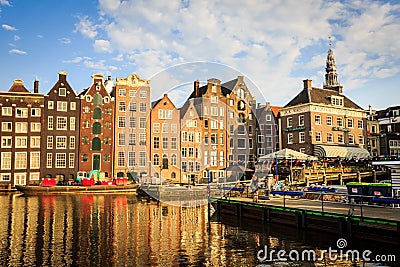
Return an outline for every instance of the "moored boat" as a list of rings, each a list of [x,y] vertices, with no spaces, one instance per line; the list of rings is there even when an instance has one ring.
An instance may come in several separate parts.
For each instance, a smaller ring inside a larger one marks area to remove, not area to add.
[[[100,185],[82,186],[78,185],[58,186],[60,185],[52,186],[25,185],[15,185],[16,189],[26,195],[37,195],[60,194],[127,194],[136,193],[137,187],[138,189],[138,184],[128,184],[124,185]]]

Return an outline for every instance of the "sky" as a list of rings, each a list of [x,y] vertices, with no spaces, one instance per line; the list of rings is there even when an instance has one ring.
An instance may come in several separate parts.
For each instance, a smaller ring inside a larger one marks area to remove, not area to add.
[[[41,93],[47,93],[57,81],[59,71],[66,71],[69,83],[78,93],[90,86],[92,74],[101,73],[113,79],[135,73],[142,78],[151,80],[152,98],[157,99],[167,91],[178,107],[189,95],[196,79],[204,83],[211,78],[217,78],[224,82],[234,79],[239,75],[245,76],[246,82],[260,103],[269,102],[273,105],[284,106],[303,89],[303,79],[312,79],[314,87],[322,88],[324,80],[326,57],[331,44],[336,60],[339,81],[346,96],[365,109],[370,105],[377,110],[400,105],[400,3],[396,1],[351,0],[347,1],[300,0],[258,0],[238,1],[234,0],[208,1],[172,0],[166,1],[96,0],[46,0],[34,1],[0,0],[0,91],[8,91],[15,79],[23,79],[26,87],[32,91],[34,79],[39,79]]]

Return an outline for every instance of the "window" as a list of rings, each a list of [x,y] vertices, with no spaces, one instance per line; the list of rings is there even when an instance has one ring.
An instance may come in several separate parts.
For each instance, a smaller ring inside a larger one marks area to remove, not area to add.
[[[50,110],[54,109],[54,102],[52,101],[48,101],[48,109],[52,109]]]
[[[230,106],[234,106],[234,100],[232,99],[230,99],[229,104]]]
[[[136,153],[133,151],[129,151],[128,154],[128,166],[131,167],[135,166],[136,164]]]
[[[338,134],[338,143],[343,144],[344,142],[344,138],[343,134]]]
[[[358,120],[358,129],[363,129],[363,120]]]
[[[371,133],[377,133],[377,129],[376,125],[371,125]]]
[[[52,149],[53,147],[53,136],[47,136],[47,149]]]
[[[130,117],[129,120],[130,118],[129,122],[129,126],[131,129],[135,129],[136,127],[136,118],[134,117]]]
[[[348,118],[347,121],[347,127],[349,128],[353,128],[354,126],[353,122],[354,122],[352,118]]]
[[[68,103],[64,101],[57,101],[57,111],[67,111],[67,109]]]
[[[171,124],[171,133],[177,133],[177,124]]]
[[[69,168],[74,168],[75,159],[75,155],[74,153],[70,153],[69,156]]]
[[[187,149],[188,148],[184,147],[182,148],[181,149],[181,153],[182,157],[187,157]]]
[[[118,167],[124,167],[125,165],[125,152],[123,151],[118,151],[117,158],[117,163]]]
[[[343,119],[340,117],[338,117],[337,120],[337,126],[339,127],[343,127]]]
[[[337,106],[343,106],[343,97],[336,96],[332,96],[331,99],[331,104]]]
[[[147,110],[147,104],[145,103],[140,103],[139,111],[142,113],[145,113]]]
[[[176,154],[172,154],[171,158],[171,162],[170,162],[172,166],[176,166],[177,164],[177,155]]]
[[[163,149],[168,149],[168,137],[163,137],[162,146]]]
[[[47,153],[46,162],[46,168],[52,168],[52,161],[53,157],[52,159],[53,154],[51,153]]]
[[[107,137],[105,137],[104,140],[104,144],[106,145],[110,144],[111,140],[111,138]]]
[[[57,136],[56,139],[56,149],[66,149],[67,147],[67,137],[63,136]]]
[[[27,148],[27,137],[17,137],[19,136],[15,137],[15,147],[18,148]]]
[[[87,162],[88,160],[88,154],[83,154],[82,156],[82,160],[83,162]],[[106,161],[106,160],[105,159],[105,161]]]
[[[110,109],[112,108],[108,107],[105,109],[105,114],[106,114],[110,115],[112,110]]]
[[[136,145],[136,134],[134,133],[129,133],[129,145]]]
[[[146,117],[140,117],[139,120],[140,120],[139,123],[139,128],[142,129],[146,129]]]
[[[272,137],[266,137],[266,147],[271,148],[272,148]]]
[[[172,110],[167,110],[159,109],[158,112],[158,118],[161,119],[172,119]]]
[[[15,169],[27,169],[27,153],[25,152],[16,152],[15,155]]]
[[[129,111],[134,112],[138,111],[137,110],[137,106],[136,102],[130,102],[129,105]]]
[[[57,130],[67,130],[67,117],[57,117]]]
[[[217,151],[211,151],[210,154],[210,160],[211,166],[217,166],[217,161],[218,157],[217,155]]]
[[[146,156],[146,152],[139,152],[139,166],[146,166],[146,162],[147,158]]]
[[[220,145],[224,145],[224,133],[220,133]]]
[[[258,135],[258,143],[262,144],[262,142],[263,144],[265,139],[264,135]]]
[[[16,130],[15,128],[16,133],[27,133],[27,131],[28,123],[26,122],[16,122],[15,127],[16,125]]]
[[[293,133],[288,133],[288,138],[287,143],[289,144],[293,144]]]
[[[299,132],[299,143],[304,143],[305,141],[305,132]]]
[[[220,107],[220,115],[219,113],[220,116],[224,116],[224,108],[222,107]]]
[[[12,130],[12,122],[2,122],[2,131],[5,132],[11,132]]]
[[[326,119],[326,125],[328,126],[332,126],[332,116],[327,116]]]
[[[84,136],[83,139],[83,144],[89,144],[89,138],[86,136]]]
[[[155,149],[159,149],[160,147],[160,137],[155,136],[154,138],[153,136],[153,148]]]
[[[218,103],[218,96],[211,96],[211,103],[216,103],[214,104]]]
[[[146,145],[146,134],[144,133],[140,133],[139,136],[139,145]]]
[[[159,158],[160,158],[158,154],[154,154],[153,157],[153,165],[157,166],[161,165],[160,164]]]
[[[1,174],[0,175],[0,181],[11,181],[11,173],[3,173]]]
[[[329,143],[333,143],[333,134],[329,132],[327,134],[327,142]]]
[[[362,145],[364,144],[364,136],[363,135],[359,135],[358,138],[359,144]]]
[[[140,98],[146,98],[147,96],[147,91],[145,90],[140,90]]]
[[[355,143],[354,136],[353,134],[349,134],[348,136],[349,140],[349,144],[354,144]]]
[[[12,107],[2,107],[2,116],[12,116]]]
[[[169,128],[169,124],[167,123],[163,123],[162,126],[162,133],[168,133]]]
[[[269,114],[267,114],[266,117],[266,121],[268,121],[268,122],[272,120],[272,116]]]
[[[66,96],[66,88],[59,88],[59,93],[58,91],[59,95],[60,96]]]
[[[38,136],[31,136],[30,141],[30,147],[33,148],[39,148],[41,147],[40,142],[40,138],[42,137]]]
[[[121,146],[125,146],[126,142],[125,141],[125,133],[118,133],[118,145]]]
[[[31,125],[31,132],[40,132],[41,130],[41,123],[39,122],[32,122]]]
[[[299,126],[303,126],[304,124],[304,115],[299,115]]]
[[[4,148],[11,148],[12,146],[12,137],[10,136],[4,137],[3,135],[2,139],[2,143],[1,147]]]
[[[93,119],[102,119],[102,110],[100,108],[96,107],[93,111]]]
[[[66,168],[66,154],[64,153],[56,153],[56,158],[55,167],[58,168]]]
[[[137,90],[130,90],[129,92],[129,96],[132,97],[137,97]]]
[[[265,134],[267,135],[271,135],[272,133],[272,125],[265,125]]]
[[[70,110],[74,111],[75,109],[76,111],[76,102],[70,102]]]
[[[246,147],[246,139],[242,138],[238,138],[237,141],[237,147],[240,149],[245,149]]]
[[[102,96],[98,93],[96,93],[93,98],[93,104],[96,106],[101,106],[102,104]]]
[[[177,148],[177,138],[176,137],[172,137],[171,140],[171,149],[176,150]]]
[[[126,96],[126,89],[119,89],[119,96]]]
[[[1,169],[4,170],[10,170],[11,168],[11,152],[1,152]]]
[[[322,121],[321,120],[321,116],[320,115],[315,115],[314,117],[316,126],[317,125],[321,125]]]
[[[211,120],[211,129],[218,129],[218,121],[216,120]]]
[[[101,151],[101,139],[98,137],[96,137],[92,139],[92,150],[95,151]]]
[[[118,128],[125,128],[126,124],[126,119],[124,118],[127,118],[123,116],[119,116],[118,119]]]
[[[287,118],[287,127],[292,127],[292,117],[288,117],[290,118]]]
[[[69,141],[69,145],[70,149],[75,149],[75,136],[70,136]]]
[[[90,108],[88,106],[84,106],[83,109],[83,113],[89,113],[90,112]]]
[[[153,123],[153,132],[156,133],[160,133],[160,123]]]
[[[71,131],[75,131],[76,127],[76,122],[75,117],[70,117],[70,129]]]
[[[31,116],[34,117],[40,117],[41,113],[40,110],[41,112],[40,108],[31,108]]]
[[[92,126],[92,133],[95,134],[101,134],[102,130],[101,131],[101,126],[100,122],[94,122]]]
[[[16,108],[16,117],[19,118],[27,118],[28,116],[28,109],[26,108]]]
[[[30,169],[39,169],[40,167],[40,152],[31,152],[30,155]]]
[[[218,134],[216,133],[211,133],[210,140],[212,145],[218,144]]]
[[[121,112],[126,112],[126,105],[125,101],[119,101],[118,111],[119,110]]]
[[[89,120],[88,122],[87,120],[83,122],[83,127],[85,128],[89,128]]]

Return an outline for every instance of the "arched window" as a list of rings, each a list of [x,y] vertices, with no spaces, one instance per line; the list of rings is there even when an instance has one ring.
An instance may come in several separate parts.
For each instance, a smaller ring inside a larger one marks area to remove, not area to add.
[[[96,137],[94,139],[93,137],[92,144],[92,150],[95,151],[100,151],[101,149],[101,142],[100,138]]]
[[[101,124],[98,122],[94,122],[96,123],[93,123],[92,129],[92,133],[95,134],[101,134]]]
[[[100,108],[95,108],[93,112],[93,119],[101,119],[102,117],[102,112]]]
[[[89,144],[89,140],[87,136],[84,136],[83,139],[83,144]]]
[[[158,166],[160,165],[160,161],[159,163],[160,158],[158,154],[154,154],[153,157],[153,165]]]
[[[171,174],[171,179],[176,179],[176,174],[177,173],[173,172]]]
[[[102,96],[98,93],[96,93],[93,98],[93,104],[96,106],[101,106],[102,104]]]

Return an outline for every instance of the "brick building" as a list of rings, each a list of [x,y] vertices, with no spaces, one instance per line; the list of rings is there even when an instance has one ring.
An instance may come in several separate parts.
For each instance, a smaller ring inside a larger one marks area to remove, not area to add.
[[[84,171],[88,173],[92,170],[99,170],[106,179],[113,177],[113,168],[114,144],[115,140],[114,135],[114,113],[115,101],[111,91],[107,91],[103,74],[93,74],[91,86],[79,94],[81,103],[80,108],[80,122],[79,130],[80,134],[79,163],[79,171]]]
[[[76,177],[79,164],[78,158],[79,138],[79,122],[80,102],[79,98],[66,79],[67,72],[59,72],[59,76],[58,80],[44,98],[44,108],[41,147],[42,147],[41,160],[41,168],[43,177],[52,178],[56,178],[60,181],[68,180],[73,181]]]
[[[22,80],[15,80],[8,92],[0,92],[0,96],[1,114],[0,118],[1,128],[0,134],[1,138],[1,146],[0,151],[1,155],[0,172],[0,185],[5,186],[9,186],[31,184],[39,184],[41,176],[40,170],[41,148],[41,134],[44,99],[43,94],[38,93],[39,82],[35,80],[33,93],[26,89]]]

